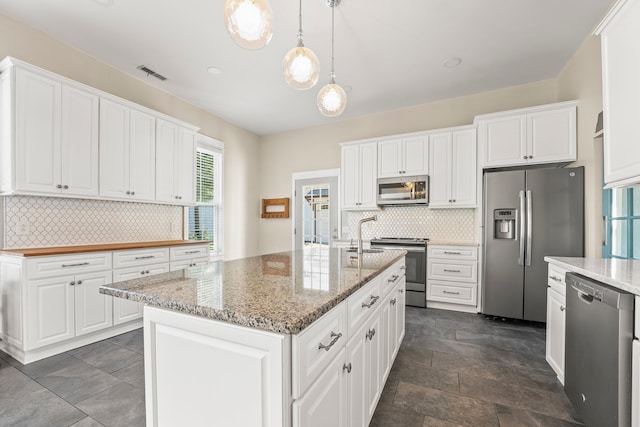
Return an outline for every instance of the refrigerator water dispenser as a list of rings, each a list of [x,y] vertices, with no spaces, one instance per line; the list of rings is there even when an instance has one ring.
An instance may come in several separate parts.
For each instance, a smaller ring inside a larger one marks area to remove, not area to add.
[[[516,238],[516,234],[515,230],[516,226],[516,209],[494,209],[494,239],[503,239],[512,240]]]

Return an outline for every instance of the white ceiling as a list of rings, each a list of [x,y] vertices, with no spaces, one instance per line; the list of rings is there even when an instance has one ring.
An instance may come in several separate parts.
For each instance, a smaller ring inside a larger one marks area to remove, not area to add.
[[[295,45],[298,21],[298,0],[270,0],[274,18],[274,37],[266,48],[256,51],[243,50],[232,41],[223,26],[223,0],[114,0],[111,6],[103,6],[92,0],[0,0],[0,13],[34,27],[115,67],[259,135],[271,134],[498,88],[556,77],[566,63],[609,8],[611,0],[344,0],[336,9],[336,82],[344,87],[351,86],[346,112],[338,118],[323,118],[316,105],[316,94],[328,80],[330,61],[331,10],[323,0],[303,0],[303,25],[305,45],[316,53],[320,61],[320,80],[313,89],[297,92],[283,81],[281,63],[285,53]],[[142,64],[167,77],[163,83],[135,69]],[[451,57],[461,57],[462,64],[452,69],[442,66]],[[216,76],[206,72],[212,65],[224,72]]]

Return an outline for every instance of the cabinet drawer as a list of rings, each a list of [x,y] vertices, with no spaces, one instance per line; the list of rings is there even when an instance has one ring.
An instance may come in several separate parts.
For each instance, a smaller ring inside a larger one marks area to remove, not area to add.
[[[170,257],[171,261],[179,261],[203,257],[207,257],[209,254],[209,248],[207,244],[201,245],[192,245],[173,247],[170,248]]]
[[[382,297],[385,297],[402,279],[405,275],[405,263],[404,259],[397,262],[393,265],[383,272],[382,277],[381,287]]]
[[[442,260],[430,260],[428,263],[428,279],[445,280],[449,280],[473,283],[477,283],[477,262],[461,262]]]
[[[548,266],[548,286],[555,290],[557,292],[564,296],[566,295],[566,290],[565,275],[567,272],[567,270],[556,265],[550,263]]]
[[[110,270],[112,266],[111,252],[98,252],[89,254],[75,255],[52,256],[27,258],[27,275],[29,279],[33,279],[47,277],[51,277],[70,274],[75,274],[95,271]]]
[[[469,261],[473,261],[477,260],[477,256],[478,248],[474,246],[446,246],[430,245],[428,248],[428,259],[436,258],[437,259],[464,260]]]
[[[140,250],[120,251],[113,252],[113,268],[119,268],[159,263],[165,262],[169,262],[169,248],[153,248]]]
[[[476,305],[477,301],[477,285],[471,284],[448,282],[450,283],[444,282],[430,281],[427,286],[427,300],[470,305]]]
[[[348,331],[350,336],[365,323],[367,319],[381,304],[381,278],[379,275],[347,299],[348,321]]]
[[[292,358],[293,362],[292,379],[292,393],[294,399],[298,399],[315,380],[336,355],[343,349],[347,339],[347,322],[346,303],[343,301],[302,332],[292,337]]]

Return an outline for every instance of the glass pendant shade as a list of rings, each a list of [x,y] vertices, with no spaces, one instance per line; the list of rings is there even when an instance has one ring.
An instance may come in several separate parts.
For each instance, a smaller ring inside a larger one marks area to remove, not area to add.
[[[347,99],[346,93],[341,86],[332,82],[323,87],[318,94],[317,101],[320,111],[324,116],[331,117],[339,116],[346,109]]]
[[[225,24],[229,33],[236,44],[243,48],[252,50],[264,48],[270,41],[273,35],[272,28],[272,16],[271,9],[267,0],[225,0],[224,11]]]
[[[290,50],[285,56],[283,60],[283,72],[285,80],[293,89],[304,90],[311,88],[316,85],[319,75],[318,59],[314,52],[303,46],[299,46]]]

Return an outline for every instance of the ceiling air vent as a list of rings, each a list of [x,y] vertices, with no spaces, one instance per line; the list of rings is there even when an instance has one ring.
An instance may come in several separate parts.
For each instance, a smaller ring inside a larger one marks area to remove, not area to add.
[[[166,80],[167,78],[160,74],[143,65],[141,65],[136,68],[146,73],[148,77],[149,76],[152,76],[157,78],[162,81]]]

